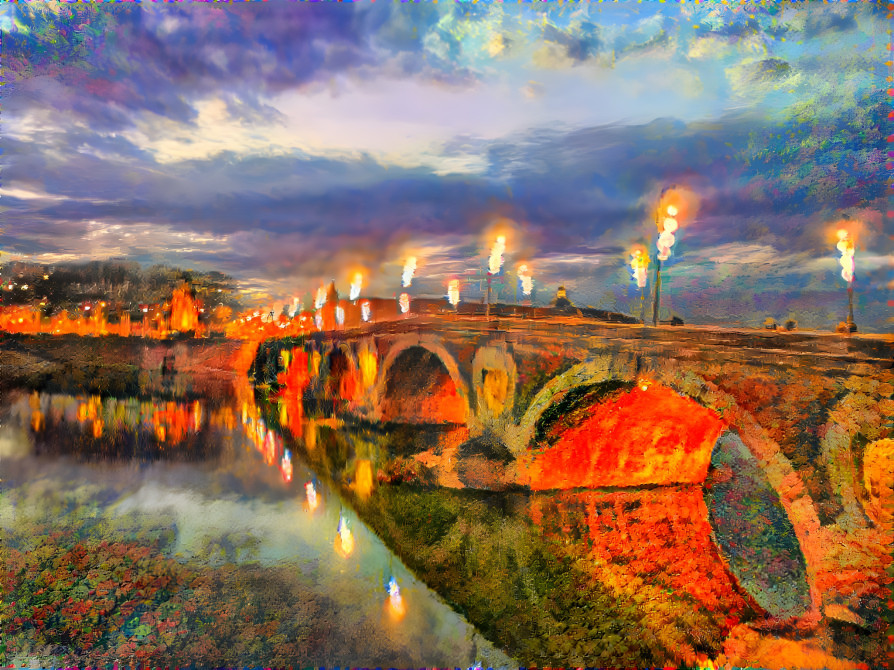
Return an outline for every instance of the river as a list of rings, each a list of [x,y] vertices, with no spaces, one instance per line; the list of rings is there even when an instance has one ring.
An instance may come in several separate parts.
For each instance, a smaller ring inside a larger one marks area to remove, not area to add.
[[[258,421],[244,420],[244,406],[233,398],[176,402],[154,399],[117,399],[14,391],[3,396],[0,433],[3,484],[0,513],[7,567],[5,578],[14,604],[6,607],[4,665],[50,666],[119,663],[153,665],[243,666],[270,665],[447,667],[517,666],[407,569],[330,485],[269,431],[259,440]]]
[[[17,390],[4,394],[0,417],[0,456],[4,481],[0,509],[6,563],[3,662],[34,666],[109,665],[228,667],[342,666],[379,667],[659,666],[716,657],[731,630],[770,611],[791,617],[808,607],[803,561],[777,499],[734,435],[720,439],[707,485],[535,491],[522,487],[490,492],[449,478],[436,482],[425,464],[458,458],[457,475],[472,484],[490,469],[502,467],[503,452],[486,441],[471,440],[465,426],[375,425],[305,415],[301,404],[275,397],[265,401],[244,383],[209,396],[180,399],[105,397]]]

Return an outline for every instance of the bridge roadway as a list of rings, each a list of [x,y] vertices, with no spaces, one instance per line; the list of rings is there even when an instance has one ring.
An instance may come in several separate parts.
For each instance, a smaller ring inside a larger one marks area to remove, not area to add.
[[[331,398],[332,412],[374,422],[420,423],[463,422],[472,434],[503,444],[518,461],[528,456],[539,420],[574,389],[591,388],[609,381],[668,388],[714,413],[758,462],[792,523],[807,565],[812,605],[805,619],[819,620],[820,612],[852,621],[860,592],[825,588],[839,567],[830,555],[830,543],[848,542],[866,549],[865,565],[877,561],[870,546],[884,546],[891,531],[868,512],[873,494],[864,486],[863,459],[894,427],[894,336],[843,335],[806,332],[783,332],[600,323],[573,317],[533,319],[449,316],[408,318],[349,330],[312,333],[301,344],[266,342],[259,351],[255,374],[272,383],[297,360],[293,348],[305,353],[306,379],[286,393]],[[676,483],[671,473],[654,484]]]

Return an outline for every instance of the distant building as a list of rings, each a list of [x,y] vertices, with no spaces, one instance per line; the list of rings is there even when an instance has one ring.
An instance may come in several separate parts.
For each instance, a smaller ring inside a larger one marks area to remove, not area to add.
[[[558,288],[556,298],[553,304],[554,306],[559,308],[566,307],[572,307],[573,305],[567,297],[566,289],[563,285]]]
[[[180,287],[174,290],[171,302],[170,330],[182,332],[195,332],[198,328],[198,322],[199,310],[197,302],[188,283],[184,282]]]
[[[333,280],[330,284],[326,293],[326,301],[320,310],[320,315],[322,319],[322,330],[327,331],[334,330],[337,324],[336,311],[339,305],[339,296]]]

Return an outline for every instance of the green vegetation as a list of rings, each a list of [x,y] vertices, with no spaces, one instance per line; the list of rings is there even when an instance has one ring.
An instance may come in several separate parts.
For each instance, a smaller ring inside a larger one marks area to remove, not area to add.
[[[81,306],[86,302],[107,301],[110,316],[126,312],[135,320],[142,318],[141,304],[161,304],[170,300],[174,289],[184,281],[188,282],[204,305],[205,311],[201,318],[210,318],[219,307],[231,314],[242,310],[242,306],[238,298],[235,279],[217,271],[201,272],[157,265],[144,269],[136,262],[109,261],[62,264],[52,266],[23,262],[10,263],[0,267],[0,284],[11,289],[3,289],[3,303],[9,305],[45,302],[44,315],[49,316],[67,311],[72,317],[82,315]]]
[[[504,498],[496,494],[444,489],[433,491],[400,485],[380,487],[370,501],[356,503],[364,518],[413,571],[494,642],[523,663],[556,666],[604,664],[641,667],[659,664],[669,655],[646,628],[635,608],[619,603],[605,588],[577,565],[571,554],[542,539],[540,531],[519,514],[506,514],[504,504],[525,506],[523,496]]]

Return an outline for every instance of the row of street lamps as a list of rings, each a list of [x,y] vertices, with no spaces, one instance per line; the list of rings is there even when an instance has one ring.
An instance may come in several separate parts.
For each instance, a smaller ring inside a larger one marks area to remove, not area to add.
[[[696,202],[693,195],[684,189],[673,186],[662,191],[655,215],[655,220],[659,233],[655,263],[656,268],[653,295],[653,305],[652,324],[657,327],[659,320],[661,278],[661,261],[668,259],[675,241],[675,233],[679,229],[681,216],[693,216]],[[847,284],[848,302],[848,319],[838,329],[846,332],[856,332],[857,328],[853,314],[853,286],[855,271],[854,255],[855,251],[855,244],[850,232],[841,228],[837,232],[837,249],[842,255],[839,261],[842,268],[841,275]],[[635,247],[631,252],[630,264],[633,278],[640,290],[641,306],[641,319],[645,324],[645,309],[644,302],[648,268],[650,261],[648,253],[643,247]]]
[[[652,296],[652,326],[659,325],[662,262],[670,257],[681,223],[692,219],[697,210],[697,200],[692,192],[677,186],[670,186],[661,192],[655,211],[655,222],[658,232],[654,262],[655,272]],[[842,329],[854,333],[857,329],[853,316],[854,241],[849,232],[843,229],[837,232],[838,239],[837,248],[841,253],[840,263],[842,267],[841,276],[847,282],[848,300],[848,318]],[[640,293],[640,320],[646,324],[645,296],[651,259],[647,249],[640,245],[631,250],[629,264],[632,274]],[[504,261],[503,256],[506,250],[506,236],[498,233],[491,249],[486,276],[486,317],[490,316],[493,277],[500,274]],[[411,286],[417,266],[417,257],[410,256],[405,261],[402,277],[402,285],[405,289]],[[521,264],[518,269],[518,278],[524,295],[530,295],[533,288],[533,280],[527,265]],[[448,284],[447,297],[451,305],[457,306],[460,299],[461,283],[459,279],[451,279]],[[351,285],[350,298],[355,301],[359,296],[363,278],[360,273],[355,273]],[[401,312],[405,314],[409,311],[410,295],[404,291],[399,298]],[[324,287],[317,294],[317,310],[326,300]]]

